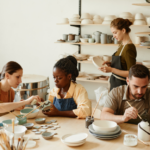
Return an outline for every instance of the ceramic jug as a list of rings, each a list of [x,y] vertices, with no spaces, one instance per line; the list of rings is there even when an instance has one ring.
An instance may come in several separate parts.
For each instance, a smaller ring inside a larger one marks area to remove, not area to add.
[[[141,121],[138,125],[138,138],[143,141],[150,141],[150,124],[147,122],[142,121],[142,123]]]
[[[92,34],[97,35],[99,35],[100,37],[101,33],[100,31],[96,31]]]

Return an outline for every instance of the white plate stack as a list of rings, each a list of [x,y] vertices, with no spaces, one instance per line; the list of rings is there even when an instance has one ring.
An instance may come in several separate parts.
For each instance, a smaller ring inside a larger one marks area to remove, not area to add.
[[[129,21],[133,22],[134,19],[133,18],[132,14],[129,12],[124,12],[122,13],[121,13],[119,17],[124,19],[128,19]]]
[[[108,15],[104,17],[104,22],[103,20],[102,24],[110,25],[112,21],[113,20],[117,17],[113,15]]]
[[[80,18],[79,20],[80,16],[81,15],[75,14],[72,16],[73,17],[69,19],[69,23],[72,24],[80,24],[81,23],[81,19]]]
[[[148,23],[146,23],[144,15],[141,13],[136,13],[135,18],[134,25],[146,25]]]
[[[89,136],[85,133],[79,133],[75,134],[68,134],[64,135],[61,139],[62,142],[68,146],[78,146],[82,145],[86,142],[86,138]]]

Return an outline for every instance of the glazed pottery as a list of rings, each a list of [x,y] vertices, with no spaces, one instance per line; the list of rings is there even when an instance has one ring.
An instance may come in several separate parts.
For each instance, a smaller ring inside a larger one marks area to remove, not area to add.
[[[43,118],[39,118],[35,119],[35,122],[39,124],[45,123],[45,120],[47,119]]]
[[[35,125],[32,123],[27,123],[22,125],[24,126],[28,129],[30,129]]]
[[[67,41],[68,39],[68,34],[63,34],[63,40]]]
[[[75,35],[73,34],[69,34],[69,41],[75,40]]]
[[[10,119],[2,121],[3,124],[5,125],[5,124],[9,126],[12,126],[12,121],[13,120]],[[15,126],[16,124],[17,126],[19,122],[16,118],[14,121]]]
[[[89,38],[88,41],[90,43],[94,43],[94,39],[93,38]]]
[[[101,36],[101,44],[106,44],[107,42],[107,34],[102,33]]]
[[[54,138],[52,137],[57,133],[48,132],[44,132],[43,134],[42,132],[42,137],[47,140],[50,139]]]
[[[24,115],[19,115],[15,117],[17,118],[16,119],[20,122],[17,124],[21,125],[27,123],[27,117],[24,117]]]

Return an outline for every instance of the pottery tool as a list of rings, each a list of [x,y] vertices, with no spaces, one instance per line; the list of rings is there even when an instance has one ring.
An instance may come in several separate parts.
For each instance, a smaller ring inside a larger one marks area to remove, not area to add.
[[[4,109],[0,104],[0,108],[1,108],[7,112],[8,112],[12,114],[16,117],[17,115],[16,114],[12,112],[7,110],[8,109]]]
[[[97,107],[102,96],[102,93],[101,95],[98,102],[97,103],[91,116],[91,119],[93,117]]]
[[[14,135],[14,119],[12,119],[12,132]],[[13,135],[12,142],[12,149],[15,150],[14,147],[14,137]]]
[[[18,147],[21,140],[21,138],[18,138],[18,141],[16,150],[18,150]]]
[[[130,107],[132,107],[130,103],[127,101],[126,101]],[[140,119],[143,120],[141,116],[138,114],[137,114]]]
[[[39,107],[45,103],[44,101],[43,103],[42,103],[37,107],[27,114],[20,118],[28,117],[27,116],[35,110],[39,108]]]

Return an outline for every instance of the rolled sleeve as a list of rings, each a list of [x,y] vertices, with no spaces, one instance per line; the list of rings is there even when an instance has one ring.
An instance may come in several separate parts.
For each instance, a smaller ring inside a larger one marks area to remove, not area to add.
[[[77,109],[74,109],[73,112],[74,112],[77,117],[78,115],[78,118],[86,118],[86,116],[90,116],[91,114],[91,102],[88,98],[88,96],[87,92],[83,86],[78,92],[77,90],[78,94],[74,96],[77,98],[75,98],[76,100],[77,105]]]

